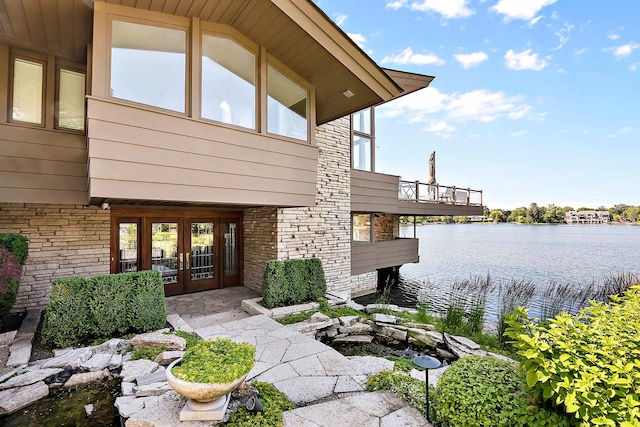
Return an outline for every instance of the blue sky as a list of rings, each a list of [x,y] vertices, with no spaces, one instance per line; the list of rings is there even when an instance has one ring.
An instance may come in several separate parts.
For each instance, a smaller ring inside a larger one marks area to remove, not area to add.
[[[441,184],[484,190],[484,203],[491,208],[509,209],[535,202],[541,205],[553,203],[563,206],[611,206],[618,203],[640,205],[640,146],[637,142],[640,126],[640,3],[634,0],[601,1],[581,0],[317,0],[317,4],[379,64],[385,67],[437,76],[431,87],[387,104],[377,110],[376,170],[426,182],[428,175],[427,161],[431,150],[437,153],[437,180]]]

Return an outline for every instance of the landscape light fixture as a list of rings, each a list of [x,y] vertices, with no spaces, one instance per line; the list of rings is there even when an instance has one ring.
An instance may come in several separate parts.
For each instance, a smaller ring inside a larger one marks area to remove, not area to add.
[[[347,89],[342,93],[346,98],[350,98],[354,96],[354,94],[351,90]]]
[[[430,406],[429,399],[429,380],[428,382],[429,374],[429,369],[437,368],[441,366],[441,362],[437,359],[433,357],[426,355],[416,356],[413,360],[414,363],[419,366],[425,368],[425,376],[426,398],[426,404],[425,402],[426,410],[426,418],[430,423],[429,406]]]

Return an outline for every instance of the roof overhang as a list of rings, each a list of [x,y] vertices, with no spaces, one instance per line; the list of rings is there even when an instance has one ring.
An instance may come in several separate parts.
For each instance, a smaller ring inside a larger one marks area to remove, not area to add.
[[[267,52],[312,84],[316,92],[316,123],[321,124],[370,106],[386,102],[400,96],[415,87],[425,87],[418,77],[412,80],[404,73],[382,69],[311,0],[232,0],[150,1],[108,0],[109,3],[178,16],[194,18],[231,26],[265,48]],[[0,41],[57,56],[76,62],[86,62],[87,45],[91,42],[94,0],[65,0],[49,1],[17,0],[0,0]],[[353,96],[344,96],[345,91],[351,92]]]
[[[399,94],[393,97],[392,99],[396,99],[424,88],[428,87],[435,77],[431,76],[385,68],[383,68],[384,72],[392,78],[403,91]]]

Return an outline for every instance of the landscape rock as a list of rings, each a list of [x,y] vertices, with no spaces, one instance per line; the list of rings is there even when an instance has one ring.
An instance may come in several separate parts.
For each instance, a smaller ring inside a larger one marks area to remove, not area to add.
[[[68,388],[93,382],[98,381],[105,379],[112,379],[108,369],[105,369],[101,371],[88,372],[84,373],[78,373],[73,375],[64,383],[64,387]]]
[[[95,354],[85,362],[81,364],[81,367],[87,370],[92,371],[100,371],[110,366],[112,355],[108,353],[99,353]]]
[[[64,370],[63,369],[55,368],[48,369],[43,369],[31,371],[26,372],[11,378],[4,382],[0,384],[0,390],[2,390],[29,385],[43,380]]]
[[[115,369],[120,367],[123,363],[123,356],[119,354],[116,354],[111,356],[108,367],[110,368],[108,369]]]
[[[122,370],[120,374],[124,381],[132,382],[138,377],[149,374],[155,371],[159,366],[159,364],[149,360],[141,359],[139,360],[124,362],[122,366]]]
[[[135,382],[140,386],[162,381],[167,381],[166,376],[166,369],[161,366],[152,373],[140,376],[135,379]]]
[[[453,336],[445,333],[444,338],[445,343],[450,350],[459,358],[470,355],[477,355],[486,356],[487,352],[481,349],[479,345],[471,340],[464,337]]]
[[[89,404],[84,406],[85,412],[87,416],[87,417],[91,417],[93,413],[94,409],[94,405],[93,404]]]
[[[346,308],[347,307],[349,307],[359,311],[363,311],[365,310],[365,306],[356,302],[352,300],[350,300],[345,303]]]
[[[135,399],[144,401],[143,407],[135,411],[131,411],[127,417],[128,419],[125,424],[126,427],[170,427],[190,425],[202,425],[206,423],[198,422],[191,423],[187,422],[180,422],[179,418],[179,414],[185,403],[186,399],[174,391],[171,391],[159,396]]]
[[[385,326],[373,325],[373,329],[376,334],[388,337],[394,339],[394,340],[405,341],[407,340],[407,332],[396,329],[391,327]]]
[[[331,290],[326,292],[328,295],[334,297],[344,303],[348,302],[351,298],[351,294],[350,290],[344,291]]]
[[[184,356],[185,351],[166,351],[157,355],[154,361],[160,365],[164,366],[168,365],[174,361]]]
[[[132,382],[124,382],[124,380],[121,384],[122,395],[125,396],[130,396],[134,395],[134,390],[135,384]]]
[[[373,321],[377,323],[382,323],[396,325],[394,324],[401,325],[403,320],[393,315],[389,315],[381,313],[375,313],[373,316]]]
[[[48,395],[50,388],[42,381],[22,387],[0,391],[0,415],[9,414],[17,411],[31,404]]]
[[[407,322],[405,325],[412,328],[416,328],[428,331],[434,331],[436,330],[435,326],[431,324],[427,324],[411,322]]]
[[[373,340],[373,336],[369,335],[349,335],[343,337],[335,338],[332,343],[371,343]]]
[[[62,368],[66,370],[72,370],[78,368],[92,356],[92,350],[89,348],[81,348],[77,349],[65,349],[56,353],[56,357],[51,358],[43,361],[42,368]]]
[[[94,353],[101,353],[120,354],[124,353],[129,350],[131,346],[128,340],[116,338],[113,338],[106,342],[94,347]]]
[[[147,333],[134,336],[129,342],[134,348],[139,347],[144,347],[151,348],[159,346],[163,346],[170,350],[174,350],[183,351],[186,345],[186,340],[183,338],[173,334],[168,334],[156,331],[154,332]]]
[[[436,347],[439,341],[431,336],[424,333],[426,331],[418,330],[422,332],[417,332],[416,329],[411,328],[411,329],[407,331],[408,335],[415,340],[430,347]]]
[[[352,325],[360,320],[360,316],[343,316],[338,319],[340,323],[340,325],[347,327],[352,326]]]
[[[134,396],[122,396],[116,398],[115,405],[114,405],[119,411],[120,416],[124,418],[129,418],[131,415],[140,411],[144,408],[145,402],[148,399],[142,398],[137,398]]]
[[[316,322],[307,321],[297,323],[287,326],[300,333],[311,333],[315,334],[318,331],[323,329],[332,327],[334,323],[330,320],[326,321]]]
[[[134,386],[133,391],[136,397],[140,397],[157,396],[161,395],[172,389],[166,380],[163,382],[156,382],[149,384],[138,386]]]
[[[373,332],[373,326],[366,324],[359,323],[352,326],[342,326],[338,328],[339,332],[345,334],[365,334]]]
[[[171,314],[167,316],[167,322],[172,326],[174,330],[179,331],[190,333],[194,332],[193,328],[184,321],[180,315],[176,314]]]
[[[14,340],[17,330],[13,330],[15,331],[11,331],[0,334],[0,346],[7,346],[12,344]]]
[[[325,322],[330,321],[332,322],[331,318],[328,316],[319,312],[317,312],[313,314],[309,320],[311,321],[309,322]]]

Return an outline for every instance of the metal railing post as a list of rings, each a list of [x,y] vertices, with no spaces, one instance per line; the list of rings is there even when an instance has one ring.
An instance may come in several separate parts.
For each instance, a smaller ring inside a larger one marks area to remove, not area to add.
[[[415,194],[416,202],[420,201],[419,200],[419,182],[417,179],[415,182]]]

